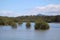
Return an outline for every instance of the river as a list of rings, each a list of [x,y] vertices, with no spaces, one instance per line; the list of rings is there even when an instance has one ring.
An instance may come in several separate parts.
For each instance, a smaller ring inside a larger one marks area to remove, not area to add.
[[[24,23],[20,25],[17,25],[17,27],[5,26],[0,26],[0,40],[60,40],[60,23],[48,23],[50,27],[50,29],[48,30],[35,30],[34,27],[34,23],[31,23],[31,27],[29,28],[28,29],[25,25],[27,24],[25,23]]]

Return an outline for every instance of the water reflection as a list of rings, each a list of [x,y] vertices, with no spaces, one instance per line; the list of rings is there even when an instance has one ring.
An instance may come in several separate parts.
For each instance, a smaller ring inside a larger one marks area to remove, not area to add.
[[[11,26],[12,29],[17,29],[17,26]]]
[[[26,29],[31,29],[31,27],[26,27]]]
[[[31,23],[31,24],[30,28],[28,28],[24,25],[26,25],[26,23],[22,23],[22,25],[17,24],[17,27],[8,26],[4,26],[0,27],[0,40],[60,40],[60,28],[56,28],[54,27],[60,27],[60,23],[59,25],[55,24],[51,24],[53,23],[49,24],[51,28],[48,30],[35,30],[34,27],[34,23]],[[58,26],[56,26],[56,25],[57,25]],[[12,31],[12,29],[13,29],[13,30]],[[18,30],[15,30],[16,29]]]
[[[17,27],[20,27],[24,24],[22,23],[16,23],[16,26],[11,26],[12,29],[17,29]]]

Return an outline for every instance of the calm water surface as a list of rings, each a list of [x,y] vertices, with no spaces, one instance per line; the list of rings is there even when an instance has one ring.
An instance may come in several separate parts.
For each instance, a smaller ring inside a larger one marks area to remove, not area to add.
[[[44,30],[46,31],[42,30],[35,30],[34,27],[34,23],[31,23],[31,27],[29,28],[28,28],[24,25],[27,23],[24,23],[20,25],[17,25],[17,27],[5,26],[0,26],[0,40],[60,40],[60,23],[49,23],[50,29],[48,30]]]

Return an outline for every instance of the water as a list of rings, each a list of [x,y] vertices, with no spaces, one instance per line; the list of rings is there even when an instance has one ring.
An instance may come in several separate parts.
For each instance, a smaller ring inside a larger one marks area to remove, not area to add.
[[[20,25],[16,25],[18,26],[14,28],[15,27],[7,26],[0,26],[0,40],[60,40],[60,23],[49,23],[50,29],[48,30],[44,30],[46,31],[42,30],[35,30],[34,27],[34,23],[31,23],[31,27],[30,28],[26,28],[25,24],[27,23],[24,23]]]

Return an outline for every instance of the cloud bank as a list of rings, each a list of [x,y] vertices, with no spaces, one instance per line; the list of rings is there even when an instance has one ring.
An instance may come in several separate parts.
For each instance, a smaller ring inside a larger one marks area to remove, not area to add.
[[[28,11],[27,10],[27,15],[36,15],[40,13],[40,14],[49,15],[60,15],[60,5],[48,4],[50,5],[43,6],[39,6],[32,9]]]
[[[3,10],[4,11],[0,11],[0,16],[4,16],[13,17],[20,16],[20,13],[15,12],[11,11],[7,11]]]
[[[39,14],[50,15],[60,15],[60,4],[56,5],[58,4],[51,4],[44,6],[40,6],[33,8],[29,10],[26,10],[28,11],[22,14],[24,15],[35,15]],[[4,11],[0,11],[0,16],[7,16],[12,17],[21,16],[21,13],[13,12],[14,11],[10,11],[2,10]]]

